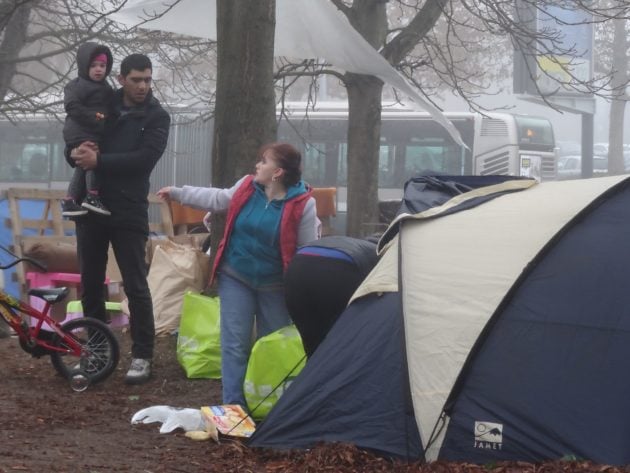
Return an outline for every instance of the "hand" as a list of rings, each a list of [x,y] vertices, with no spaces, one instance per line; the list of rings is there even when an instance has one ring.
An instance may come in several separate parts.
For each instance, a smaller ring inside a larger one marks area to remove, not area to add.
[[[211,228],[211,220],[212,214],[213,213],[209,212],[203,217],[203,223],[207,230],[210,232]]]
[[[88,147],[96,152],[99,152],[99,147],[97,143],[90,141],[86,141],[80,144],[83,146],[84,146]]]
[[[96,121],[101,121],[105,119],[105,114],[104,114],[100,112],[96,112],[95,117]]]
[[[170,194],[171,186],[166,186],[168,187],[164,187],[157,191],[157,195],[162,199],[167,202],[171,202]]]
[[[70,157],[75,161],[76,165],[84,170],[88,170],[95,169],[98,163],[98,151],[92,146],[86,142],[87,143],[82,143],[79,147],[75,148],[71,151]]]

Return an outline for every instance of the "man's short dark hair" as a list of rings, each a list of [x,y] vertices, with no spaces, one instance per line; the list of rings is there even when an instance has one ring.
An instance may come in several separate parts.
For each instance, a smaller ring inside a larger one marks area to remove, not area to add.
[[[143,71],[147,69],[152,69],[152,63],[148,56],[141,54],[131,54],[124,58],[121,63],[121,67],[120,71],[122,76],[127,76],[132,70]]]

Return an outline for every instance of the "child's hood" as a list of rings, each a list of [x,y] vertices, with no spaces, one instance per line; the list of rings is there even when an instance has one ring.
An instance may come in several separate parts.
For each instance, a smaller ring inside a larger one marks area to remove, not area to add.
[[[77,53],[77,59],[78,73],[79,77],[89,80],[89,68],[93,58],[100,54],[104,54],[107,56],[106,77],[110,74],[113,64],[113,57],[110,49],[106,46],[93,42],[86,42],[79,47]]]

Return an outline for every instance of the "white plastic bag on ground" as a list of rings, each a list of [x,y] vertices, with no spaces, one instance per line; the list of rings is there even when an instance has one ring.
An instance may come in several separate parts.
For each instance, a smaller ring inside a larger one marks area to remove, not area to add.
[[[162,423],[159,433],[169,433],[178,428],[181,428],[186,431],[198,431],[205,430],[206,426],[200,409],[184,408],[179,408],[159,405],[161,406],[154,406],[143,409],[135,413],[132,417],[131,424],[144,423],[144,424],[158,422]]]

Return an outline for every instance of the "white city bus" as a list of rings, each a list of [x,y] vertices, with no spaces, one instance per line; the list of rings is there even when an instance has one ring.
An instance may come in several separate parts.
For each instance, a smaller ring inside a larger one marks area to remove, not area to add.
[[[22,187],[66,189],[73,170],[68,164],[64,156],[65,146],[62,135],[63,123],[55,118],[41,115],[24,115],[13,121],[0,118],[0,199],[2,190],[11,187]],[[168,146],[163,156],[158,163],[151,179],[153,192],[166,185],[193,185],[204,186],[211,182],[211,162],[210,155],[212,135],[212,121],[204,120],[194,114],[171,113],[171,127]]]
[[[382,115],[379,167],[379,200],[400,198],[405,180],[426,171],[434,171],[449,175],[483,175],[496,174],[533,177],[542,180],[555,180],[557,162],[554,135],[551,123],[545,118],[507,113],[489,113],[444,112],[446,116],[459,131],[469,150],[459,146],[442,126],[431,118],[428,113],[405,110],[384,110]],[[302,151],[304,160],[304,179],[315,187],[338,187],[339,211],[344,209],[347,181],[347,110],[336,108],[321,108],[304,114],[304,108],[288,105],[287,116],[279,121],[278,139],[294,144]]]
[[[63,154],[64,146],[62,135],[62,124],[53,118],[37,115],[29,115],[13,122],[0,118],[0,190],[9,187],[66,187],[71,174],[71,169],[66,162]]]
[[[452,175],[475,174],[479,175],[492,174],[524,175],[548,180],[556,178],[556,159],[554,135],[550,121],[543,118],[505,113],[445,113],[460,133],[469,150],[457,145],[444,128],[425,113],[406,110],[383,110],[379,170],[379,199],[384,200],[400,198],[405,181],[424,171],[435,171]],[[17,125],[0,119],[0,189],[19,186],[65,188],[72,172],[63,157],[62,122],[33,115],[22,120]],[[287,108],[290,124],[285,117],[279,119],[278,136],[280,140],[291,142],[301,150],[304,158],[304,179],[314,187],[337,187],[338,211],[344,211],[347,181],[347,109],[338,107],[323,107],[304,115],[304,109],[291,104]],[[181,119],[174,113],[168,147],[152,176],[153,189],[166,185],[207,185],[211,180],[209,152],[212,138],[212,121]]]

